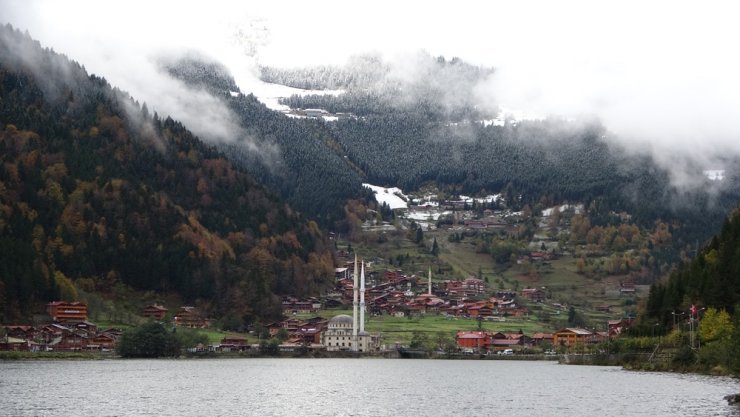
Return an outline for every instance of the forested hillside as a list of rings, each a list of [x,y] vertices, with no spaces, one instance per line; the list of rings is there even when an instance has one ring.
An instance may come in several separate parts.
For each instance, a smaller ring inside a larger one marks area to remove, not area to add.
[[[704,372],[740,374],[740,207],[726,218],[720,231],[694,259],[681,265],[664,281],[651,286],[641,325],[632,333],[645,335],[649,329],[673,329],[665,338],[668,344],[678,341],[682,345],[672,361]],[[689,334],[682,339],[681,329],[688,330]]]
[[[670,277],[666,282],[654,285],[651,289],[647,305],[648,316],[658,319],[667,324],[673,320],[673,314],[688,311],[692,304],[702,307],[711,307],[737,314],[736,308],[740,305],[740,209],[736,209],[725,221],[720,232],[690,263],[682,265]]]
[[[277,83],[299,88],[322,89],[343,89],[346,93],[336,96],[315,95],[307,96],[293,96],[282,101],[292,108],[322,108],[334,113],[351,113],[361,116],[379,115],[391,112],[406,112],[419,113],[439,122],[458,122],[472,119],[493,118],[496,114],[496,107],[490,103],[480,103],[476,88],[493,73],[493,69],[473,66],[457,58],[434,57],[424,52],[405,56],[393,62],[385,61],[380,57],[371,55],[354,57],[343,67],[319,67],[283,70],[272,67],[261,67],[261,78],[267,82]]]
[[[172,75],[194,86],[206,89],[209,93],[224,100],[236,117],[245,135],[235,137],[233,142],[216,144],[233,161],[251,173],[262,183],[285,199],[290,205],[324,226],[341,230],[345,217],[343,207],[348,199],[367,196],[367,191],[361,187],[361,174],[344,156],[343,150],[322,123],[317,121],[292,119],[267,108],[252,95],[229,94],[239,90],[232,77],[225,68],[204,58],[186,57],[165,64]],[[250,141],[258,141],[261,147],[274,150],[274,154],[267,157],[256,152],[250,146]]]
[[[650,228],[660,219],[676,226],[675,236],[681,247],[707,239],[720,225],[720,220],[740,199],[737,170],[726,169],[726,181],[713,182],[703,176],[701,166],[681,167],[702,187],[684,188],[673,182],[669,171],[657,164],[650,154],[626,151],[599,122],[574,122],[558,119],[520,121],[503,126],[491,124],[493,107],[476,103],[476,89],[494,70],[469,65],[458,59],[435,58],[421,53],[402,66],[371,56],[357,57],[341,68],[328,66],[290,70],[262,67],[262,80],[307,88],[344,88],[344,94],[294,96],[282,102],[294,108],[320,108],[345,115],[334,122],[289,118],[262,105],[254,96],[228,94],[237,88],[228,71],[206,60],[186,58],[166,64],[172,74],[223,99],[240,120],[241,126],[263,145],[277,149],[278,158],[266,163],[242,141],[217,145],[233,159],[307,215],[336,230],[346,231],[346,201],[355,198],[368,199],[359,185],[363,181],[415,191],[430,181],[449,193],[505,193],[505,204],[512,208],[534,207],[543,200],[553,203],[580,201],[590,208],[590,215],[599,225],[613,211],[628,211],[637,223]],[[724,168],[737,166],[735,161],[727,160]]]
[[[344,87],[347,93],[337,95],[309,95],[288,97],[282,103],[299,108],[320,108],[354,115],[326,125],[337,142],[372,183],[415,190],[429,181],[452,193],[506,193],[506,205],[518,209],[528,203],[532,208],[543,199],[551,203],[579,201],[591,207],[591,218],[607,218],[610,211],[627,211],[641,225],[650,227],[659,219],[678,226],[675,236],[686,244],[707,239],[720,227],[722,218],[740,201],[737,160],[724,160],[725,181],[712,181],[704,177],[702,166],[677,166],[695,185],[687,188],[649,153],[629,151],[597,122],[576,122],[560,119],[508,121],[503,126],[492,121],[491,107],[475,102],[478,83],[494,72],[468,65],[458,60],[427,57],[424,65],[417,65],[416,77],[400,77],[385,63],[369,60],[367,66],[323,67],[302,70],[263,69],[263,79],[298,85],[294,80],[306,76],[312,87]]]
[[[55,298],[76,299],[82,293],[110,294],[121,284],[135,289],[179,293],[185,302],[198,304],[209,316],[220,318],[229,326],[238,327],[259,317],[275,317],[281,313],[278,294],[316,295],[333,278],[333,259],[316,223],[304,219],[214,149],[205,145],[177,121],[153,114],[122,91],[112,88],[104,78],[87,74],[83,67],[47,49],[10,26],[0,27],[0,271],[0,321],[22,320]]]

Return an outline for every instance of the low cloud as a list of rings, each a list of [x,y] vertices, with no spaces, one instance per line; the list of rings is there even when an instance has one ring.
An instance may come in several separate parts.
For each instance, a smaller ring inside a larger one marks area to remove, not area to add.
[[[670,170],[676,184],[692,186],[695,167],[722,169],[740,152],[740,126],[735,117],[740,104],[740,62],[734,43],[740,36],[732,3],[715,1],[701,3],[628,1],[610,4],[581,0],[560,2],[532,1],[418,8],[418,5],[379,0],[373,7],[360,10],[335,0],[320,4],[293,1],[273,2],[211,2],[207,7],[195,2],[129,2],[107,8],[91,0],[73,0],[69,2],[7,0],[0,6],[1,18],[80,63],[149,105],[151,111],[177,118],[201,136],[223,141],[244,134],[234,127],[234,118],[217,99],[189,90],[157,69],[154,61],[161,51],[197,50],[227,65],[242,91],[249,94],[256,82],[256,63],[287,67],[323,64],[344,64],[350,56],[366,52],[379,53],[388,58],[423,49],[433,56],[458,57],[473,64],[497,69],[486,81],[472,89],[471,95],[483,109],[510,108],[541,116],[555,115],[587,120],[598,118],[612,134],[607,137],[634,152],[648,153]],[[412,79],[423,76],[424,66],[411,59],[406,66],[396,67],[393,75]],[[456,103],[467,97],[451,94],[444,98]],[[259,141],[253,141],[257,153]]]
[[[193,133],[206,140],[214,142],[240,142],[251,152],[263,155],[265,160],[273,160],[278,153],[272,144],[264,144],[241,127],[237,117],[222,99],[202,89],[190,87],[180,80],[173,78],[161,65],[161,58],[184,55],[194,50],[229,66],[245,87],[255,82],[256,67],[250,54],[259,42],[220,19],[214,12],[193,13],[186,1],[182,10],[179,3],[138,4],[142,7],[106,11],[117,15],[114,20],[93,1],[73,1],[67,4],[40,1],[5,3],[2,15],[17,28],[27,31],[44,45],[64,54],[85,66],[88,72],[104,77],[114,86],[126,91],[139,103],[146,103],[150,113],[157,112],[161,118],[169,116],[184,123]],[[207,30],[208,36],[200,36],[198,29]],[[173,20],[179,24],[165,26]]]

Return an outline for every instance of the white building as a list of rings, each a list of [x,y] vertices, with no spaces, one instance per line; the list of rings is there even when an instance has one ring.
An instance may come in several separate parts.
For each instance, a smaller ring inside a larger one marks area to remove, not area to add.
[[[322,342],[328,351],[353,351],[353,318],[348,315],[337,315],[329,320],[328,325],[322,336]],[[365,352],[369,351],[370,339],[369,335],[358,335],[358,351]]]
[[[361,276],[358,278],[357,257],[355,257],[354,268],[353,313],[351,317],[347,315],[338,315],[329,320],[327,330],[325,330],[322,336],[322,342],[328,351],[339,351],[344,350],[358,352],[368,352],[371,344],[371,335],[365,331],[364,327],[365,299],[365,278],[364,261],[362,264],[362,269]]]

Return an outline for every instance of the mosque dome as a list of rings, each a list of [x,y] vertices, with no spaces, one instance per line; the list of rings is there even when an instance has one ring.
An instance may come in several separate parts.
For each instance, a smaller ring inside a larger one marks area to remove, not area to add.
[[[337,315],[330,319],[328,323],[330,327],[352,327],[353,323],[353,320],[351,316],[342,314],[343,315]]]

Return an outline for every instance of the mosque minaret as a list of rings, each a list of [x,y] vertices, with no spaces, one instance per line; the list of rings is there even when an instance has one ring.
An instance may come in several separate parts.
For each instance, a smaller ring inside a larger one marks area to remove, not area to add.
[[[360,302],[359,307],[360,311],[359,320],[359,336],[366,336],[364,327],[365,323],[365,265],[363,259],[362,264],[360,282]]]
[[[359,293],[358,282],[358,272],[357,255],[355,254],[354,266],[353,283],[353,313],[352,320],[353,318],[352,341],[352,351],[358,351],[358,298]],[[363,263],[364,266],[364,260]]]
[[[360,270],[358,267],[357,257],[355,255],[353,281],[353,313],[351,318],[349,315],[338,315],[329,320],[327,329],[322,335],[322,342],[326,347],[328,351],[340,351],[367,352],[370,350],[372,342],[372,336],[365,331],[365,264],[363,259]]]

